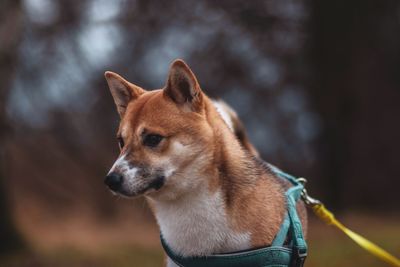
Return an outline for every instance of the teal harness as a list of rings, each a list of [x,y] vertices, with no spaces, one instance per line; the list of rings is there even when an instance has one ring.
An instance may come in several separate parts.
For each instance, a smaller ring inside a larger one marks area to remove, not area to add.
[[[280,177],[289,181],[293,186],[286,191],[287,207],[286,215],[278,233],[270,246],[257,249],[242,251],[238,252],[197,257],[183,257],[173,252],[166,243],[162,236],[160,236],[162,245],[169,258],[177,265],[183,267],[239,267],[299,267],[303,266],[307,253],[307,245],[303,235],[302,226],[296,210],[296,204],[302,194],[304,187],[302,183],[294,177],[271,165],[267,166]],[[284,243],[289,240],[288,246]]]

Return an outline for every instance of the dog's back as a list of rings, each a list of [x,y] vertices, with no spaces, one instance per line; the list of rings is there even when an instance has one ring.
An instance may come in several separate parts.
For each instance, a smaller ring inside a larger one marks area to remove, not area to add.
[[[259,152],[257,150],[252,144],[249,139],[246,131],[244,125],[237,114],[232,107],[231,107],[225,102],[221,100],[212,100],[217,110],[228,126],[233,132],[236,136],[241,145],[252,154],[257,157],[259,156]]]

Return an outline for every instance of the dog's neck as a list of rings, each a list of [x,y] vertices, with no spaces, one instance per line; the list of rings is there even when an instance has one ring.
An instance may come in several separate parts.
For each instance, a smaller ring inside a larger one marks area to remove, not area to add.
[[[205,186],[201,186],[195,191],[178,200],[172,202],[162,201],[152,201],[155,213],[163,237],[174,252],[184,256],[197,256],[241,250],[250,248],[250,234],[245,232],[237,232],[231,229],[227,215],[223,195],[223,193],[219,190],[212,192]]]
[[[231,252],[252,248],[261,244],[268,245],[278,230],[283,216],[284,202],[281,196],[280,186],[273,183],[272,179],[268,179],[262,169],[240,145],[226,126],[214,121],[215,142],[219,144],[210,163],[208,170],[202,174],[196,174],[199,181],[203,181],[193,190],[174,200],[163,200],[149,199],[164,239],[173,251],[183,256],[197,256]],[[254,218],[254,210],[262,214],[264,222],[257,222],[261,218]],[[263,235],[263,239],[258,242],[253,242],[258,239],[251,236],[257,234]],[[262,190],[262,195],[256,192]],[[268,197],[274,198],[272,202]]]

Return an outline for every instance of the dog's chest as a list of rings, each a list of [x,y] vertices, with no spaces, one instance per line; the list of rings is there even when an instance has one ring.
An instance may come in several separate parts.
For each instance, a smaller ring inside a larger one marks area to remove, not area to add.
[[[158,203],[155,205],[156,211],[156,217],[163,236],[167,243],[174,252],[184,256],[197,256],[236,251],[250,248],[250,234],[233,231],[229,225],[229,221],[227,217],[221,192],[218,191],[212,194],[206,190],[203,192],[196,192],[192,195],[177,203],[172,204]]]

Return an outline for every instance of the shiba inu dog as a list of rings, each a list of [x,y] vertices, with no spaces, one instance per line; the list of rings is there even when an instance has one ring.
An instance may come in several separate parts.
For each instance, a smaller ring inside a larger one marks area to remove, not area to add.
[[[105,76],[121,119],[117,137],[121,151],[119,156],[107,176],[105,182],[114,193],[129,197],[145,196],[157,220],[162,236],[174,252],[183,256],[199,256],[238,251],[270,245],[278,231],[285,215],[286,207],[285,190],[289,185],[277,176],[258,158],[258,154],[246,137],[244,129],[233,110],[222,102],[211,100],[202,90],[194,74],[182,60],[176,60],[171,64],[165,88],[149,91],[127,81],[114,72],[106,72]],[[297,207],[304,230],[306,233],[306,214],[304,206],[301,202]],[[175,266],[172,261],[168,260],[167,266]]]

